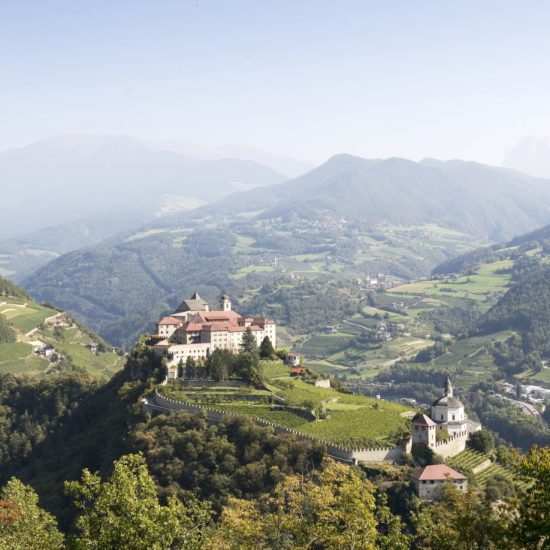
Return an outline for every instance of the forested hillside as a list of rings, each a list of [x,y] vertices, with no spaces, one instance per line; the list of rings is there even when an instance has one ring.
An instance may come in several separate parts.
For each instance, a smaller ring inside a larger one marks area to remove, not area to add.
[[[285,288],[294,287],[296,295],[307,294],[309,281],[324,278],[336,282],[352,296],[358,279],[380,274],[388,280],[406,281],[427,275],[437,264],[472,248],[534,228],[550,219],[550,188],[542,180],[473,163],[424,161],[418,164],[400,159],[370,160],[340,154],[315,170],[286,183],[235,194],[210,206],[160,220],[131,235],[125,235],[101,245],[63,255],[23,280],[26,288],[40,300],[53,301],[76,315],[114,345],[131,345],[137,336],[151,328],[151,320],[174,307],[184,296],[197,290],[212,303],[222,291],[229,292],[245,313],[284,312],[280,321],[296,332],[284,301]],[[260,300],[251,295],[267,282],[273,290],[273,297]],[[321,306],[317,317],[330,317],[330,310]]]
[[[496,244],[488,247],[475,250],[451,259],[435,267],[433,271],[434,276],[455,273],[465,273],[469,270],[474,269],[480,265],[494,262],[505,259],[514,260],[514,273],[531,268],[536,260],[532,258],[533,251],[538,251],[545,255],[550,257],[550,224],[526,234],[518,236],[505,243]]]
[[[478,322],[477,328],[480,333],[485,334],[505,330],[515,330],[522,336],[522,349],[525,354],[536,353],[539,357],[546,358],[550,356],[550,265],[544,265],[528,274],[509,290]]]

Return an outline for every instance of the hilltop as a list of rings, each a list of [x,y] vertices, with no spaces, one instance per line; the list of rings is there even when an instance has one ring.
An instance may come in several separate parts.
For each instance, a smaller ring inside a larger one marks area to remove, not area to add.
[[[221,201],[186,213],[165,217],[134,232],[127,233],[90,248],[65,254],[24,279],[24,284],[38,299],[52,301],[71,311],[114,345],[129,345],[140,333],[151,329],[141,312],[147,310],[153,318],[174,308],[178,296],[196,289],[211,301],[224,290],[230,292],[244,312],[253,307],[265,315],[269,308],[279,308],[278,316],[294,337],[304,333],[291,319],[316,306],[314,298],[304,305],[317,281],[322,286],[333,284],[340,299],[358,309],[356,280],[381,274],[387,281],[408,281],[424,276],[443,261],[494,240],[531,229],[550,218],[550,187],[547,181],[473,163],[425,161],[416,163],[400,159],[370,160],[340,154],[314,170],[288,182],[232,195]],[[315,330],[319,329],[323,318],[330,324],[338,321],[339,314],[324,306],[316,312]],[[298,297],[299,307],[287,297],[288,293]]]
[[[43,377],[50,374],[77,370],[81,370],[97,376],[111,376],[122,367],[123,358],[108,344],[101,338],[86,328],[70,315],[47,304],[39,305],[22,289],[0,277],[0,373],[25,374]]]

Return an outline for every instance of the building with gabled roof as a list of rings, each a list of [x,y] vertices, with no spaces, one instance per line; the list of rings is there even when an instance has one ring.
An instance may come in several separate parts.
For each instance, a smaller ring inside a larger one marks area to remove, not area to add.
[[[412,420],[412,440],[413,444],[417,444],[424,445],[430,448],[435,447],[436,441],[436,428],[437,424],[429,417],[425,414],[417,413]]]
[[[273,320],[262,317],[244,317],[231,309],[231,302],[228,296],[224,294],[220,300],[220,310],[211,310],[207,302],[196,293],[188,300],[183,300],[175,312],[156,323],[156,337],[160,340],[154,347],[157,354],[163,354],[169,357],[168,366],[176,364],[181,360],[185,362],[189,356],[195,359],[205,359],[216,349],[227,349],[238,352],[244,333],[249,329],[256,338],[258,346],[267,335],[271,341],[272,345],[276,348],[276,325]]]
[[[467,479],[463,474],[444,464],[439,464],[435,465],[430,465],[415,471],[410,474],[410,478],[416,493],[422,500],[431,500],[437,497],[445,483],[452,483],[462,492],[467,491]]]
[[[201,297],[196,291],[190,299],[184,299],[179,305],[174,312],[173,315],[181,316],[181,314],[187,315],[188,313],[193,314],[200,311],[209,311],[209,306],[208,302]]]

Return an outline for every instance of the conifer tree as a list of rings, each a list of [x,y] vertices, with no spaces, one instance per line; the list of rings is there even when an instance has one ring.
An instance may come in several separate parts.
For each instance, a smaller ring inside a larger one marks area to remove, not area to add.
[[[260,349],[259,350],[261,358],[266,359],[270,359],[274,356],[275,352],[273,346],[269,337],[265,336],[260,345]]]
[[[185,378],[188,379],[193,379],[196,377],[197,373],[197,366],[196,362],[194,358],[190,356],[188,356],[186,360],[185,369]]]
[[[247,327],[243,335],[242,340],[240,346],[240,351],[244,352],[257,353],[258,349],[257,340],[250,327]]]

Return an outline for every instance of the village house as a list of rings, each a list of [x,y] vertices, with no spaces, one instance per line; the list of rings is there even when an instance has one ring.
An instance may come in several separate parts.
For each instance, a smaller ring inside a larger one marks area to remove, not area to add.
[[[99,344],[92,342],[90,342],[85,346],[87,350],[94,354],[98,352],[99,346]]]
[[[292,367],[290,370],[290,376],[293,377],[298,377],[303,375],[307,373],[307,369],[303,367]]]
[[[466,492],[467,488],[467,478],[457,471],[444,464],[438,464],[436,465],[430,465],[415,471],[410,474],[410,478],[414,489],[418,496],[423,500],[431,500],[438,497],[445,483],[452,483],[462,492]]]
[[[49,359],[55,352],[55,350],[53,346],[49,344],[45,344],[36,348],[34,351],[37,356],[47,358]]]
[[[168,367],[175,367],[181,360],[184,364],[189,356],[198,360],[204,360],[216,349],[228,349],[234,351],[238,351],[246,330],[250,330],[255,337],[259,346],[266,335],[270,340],[272,344],[276,348],[276,325],[273,320],[262,317],[244,317],[232,310],[231,302],[227,294],[221,297],[218,310],[211,310],[208,303],[195,292],[191,298],[182,302],[172,314],[159,320],[156,324],[156,332],[155,337],[159,340],[154,347],[156,354],[168,356]],[[169,371],[169,376],[175,374]]]
[[[285,363],[292,366],[296,367],[300,366],[300,354],[294,352],[290,352],[286,355],[285,359]]]

